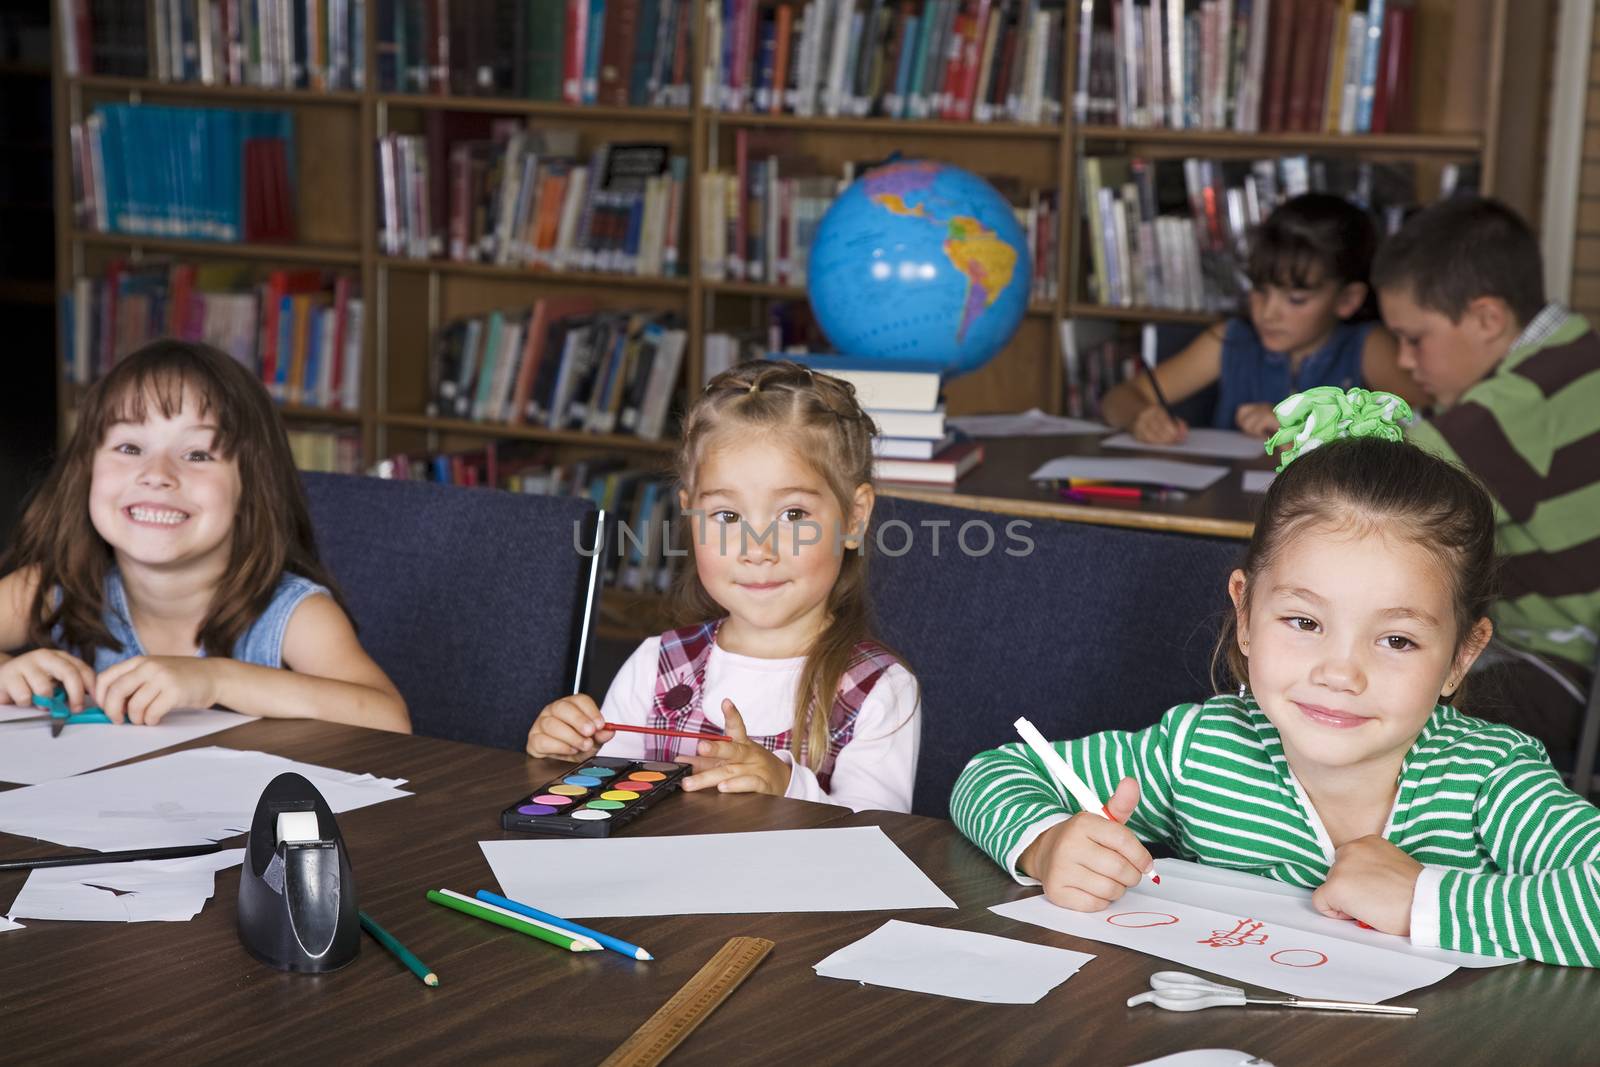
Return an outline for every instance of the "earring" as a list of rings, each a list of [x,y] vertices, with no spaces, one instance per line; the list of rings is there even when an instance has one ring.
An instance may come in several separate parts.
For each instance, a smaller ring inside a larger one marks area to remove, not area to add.
[[[1241,681],[1238,687],[1238,698],[1242,700],[1246,697],[1247,691],[1247,687],[1245,682]]]

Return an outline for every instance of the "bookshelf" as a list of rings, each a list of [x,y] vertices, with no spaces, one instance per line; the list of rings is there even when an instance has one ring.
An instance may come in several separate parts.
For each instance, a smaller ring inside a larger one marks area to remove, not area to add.
[[[102,270],[111,260],[170,257],[188,262],[245,263],[258,270],[317,266],[348,271],[364,295],[362,381],[353,411],[285,407],[292,426],[334,425],[358,432],[365,463],[398,452],[467,450],[493,439],[537,442],[564,456],[626,455],[642,466],[664,468],[672,444],[618,434],[592,434],[425,415],[431,338],[450,319],[528,304],[544,296],[583,294],[603,308],[639,308],[681,315],[689,337],[677,399],[686,401],[701,380],[707,333],[759,327],[773,301],[803,301],[803,288],[764,281],[707,279],[700,270],[699,185],[706,175],[730,165],[739,136],[815,162],[822,174],[898,151],[908,158],[929,157],[1055,195],[1055,296],[1033,300],[1014,341],[986,367],[949,385],[951,414],[1040,408],[1059,413],[1066,388],[1059,325],[1068,318],[1131,322],[1202,323],[1215,315],[1184,310],[1101,305],[1088,293],[1080,181],[1087,158],[1117,154],[1172,160],[1194,155],[1241,160],[1292,152],[1411,163],[1424,187],[1446,164],[1477,164],[1481,188],[1535,217],[1550,0],[1413,0],[1412,123],[1404,133],[1360,134],[1141,128],[1080,123],[1073,113],[1081,11],[1113,3],[1148,8],[1150,0],[1074,0],[1052,10],[1060,31],[1060,118],[1036,123],[728,112],[707,99],[706,5],[693,3],[688,107],[577,105],[557,101],[387,91],[379,89],[377,0],[367,0],[364,89],[286,89],[157,80],[153,46],[146,77],[67,73],[59,60],[52,67],[57,295],[71,293],[75,278]],[[581,271],[553,271],[387,255],[380,249],[376,144],[386,134],[426,134],[449,113],[525,119],[530,127],[576,130],[585,151],[596,142],[660,141],[690,161],[681,240],[687,259],[678,276],[644,277]],[[293,244],[233,244],[88,232],[73,222],[69,129],[102,103],[143,101],[214,107],[285,109],[294,114],[298,237]],[[76,389],[58,389],[59,427],[70,427]],[[60,2],[52,5],[55,57],[63,56]],[[155,8],[167,0],[144,0],[149,39],[155,41]],[[57,346],[57,378],[65,387],[69,354]],[[1471,7],[1479,29],[1468,33],[1463,10]]]

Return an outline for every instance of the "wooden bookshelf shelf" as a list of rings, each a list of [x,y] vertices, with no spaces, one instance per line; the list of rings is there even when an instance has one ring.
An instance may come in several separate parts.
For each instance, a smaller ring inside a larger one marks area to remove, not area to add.
[[[390,270],[471,277],[483,277],[509,281],[521,281],[540,284],[584,286],[612,286],[645,290],[687,291],[690,287],[689,279],[682,277],[661,277],[578,271],[560,271],[479,263],[458,262],[447,260],[423,260],[383,255],[377,262]]]
[[[1078,128],[1078,137],[1087,144],[1110,142],[1135,145],[1171,145],[1198,148],[1247,150],[1270,154],[1296,149],[1328,150],[1342,153],[1431,154],[1450,156],[1471,156],[1483,151],[1484,138],[1477,134],[1336,134],[1311,132],[1241,133],[1219,130],[1204,130],[1082,126]]]
[[[361,412],[342,409],[333,409],[292,405],[279,405],[280,414],[287,420],[298,422],[321,422],[360,425],[364,417]]]
[[[686,125],[692,120],[692,112],[680,108],[625,107],[594,105],[574,105],[565,103],[482,96],[392,93],[376,94],[378,102],[396,108],[513,114],[558,118],[589,122],[609,122],[624,121]]]
[[[91,246],[131,249],[229,259],[247,259],[335,266],[359,266],[363,258],[359,250],[308,245],[272,245],[179,239],[75,230],[69,239]]]
[[[195,82],[171,82],[155,79],[100,75],[69,76],[70,82],[85,90],[195,99],[236,100],[270,103],[345,105],[360,103],[367,97],[365,93],[354,91],[269,88],[256,86],[212,85]]]
[[[1063,130],[1059,125],[1006,123],[949,122],[936,120],[918,120],[782,115],[711,111],[706,112],[708,123],[735,128],[762,128],[911,136],[928,135],[956,138],[1012,139],[1053,141],[1059,139]]]
[[[1102,305],[1087,303],[1073,303],[1067,307],[1067,317],[1108,320],[1189,324],[1207,324],[1218,321],[1220,313],[1159,308],[1146,308]]]
[[[670,599],[667,595],[655,592],[606,587],[602,590],[596,633],[601,639],[637,641],[640,633],[653,634],[667,629]]]
[[[585,445],[598,448],[638,452],[667,453],[677,448],[675,440],[651,440],[630,435],[588,433],[580,431],[560,431],[531,426],[434,417],[424,415],[382,414],[377,420],[387,426],[486,437],[549,442],[554,444]]]

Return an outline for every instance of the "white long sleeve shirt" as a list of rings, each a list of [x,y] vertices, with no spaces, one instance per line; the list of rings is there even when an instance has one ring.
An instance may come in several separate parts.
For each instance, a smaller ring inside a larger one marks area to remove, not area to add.
[[[910,672],[897,663],[880,676],[857,716],[853,737],[839,752],[826,791],[810,768],[795,764],[789,751],[781,750],[774,754],[793,769],[786,797],[841,805],[857,810],[910,811],[921,729],[919,688]],[[709,724],[725,730],[722,701],[728,698],[738,709],[750,736],[774,736],[792,728],[796,692],[805,658],[766,659],[737,654],[714,645],[706,662],[702,709]],[[602,710],[605,720],[630,725],[649,725],[661,639],[653,636],[642,643],[622,666],[607,692]],[[648,736],[620,732],[601,748],[603,756],[643,759]]]

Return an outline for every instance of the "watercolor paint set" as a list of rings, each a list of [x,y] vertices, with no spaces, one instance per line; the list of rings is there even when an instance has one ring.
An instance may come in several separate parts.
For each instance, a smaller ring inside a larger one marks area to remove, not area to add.
[[[510,804],[500,815],[503,829],[525,832],[586,837],[607,837],[646,809],[679,789],[682,779],[693,772],[691,764],[648,761],[597,756]]]

